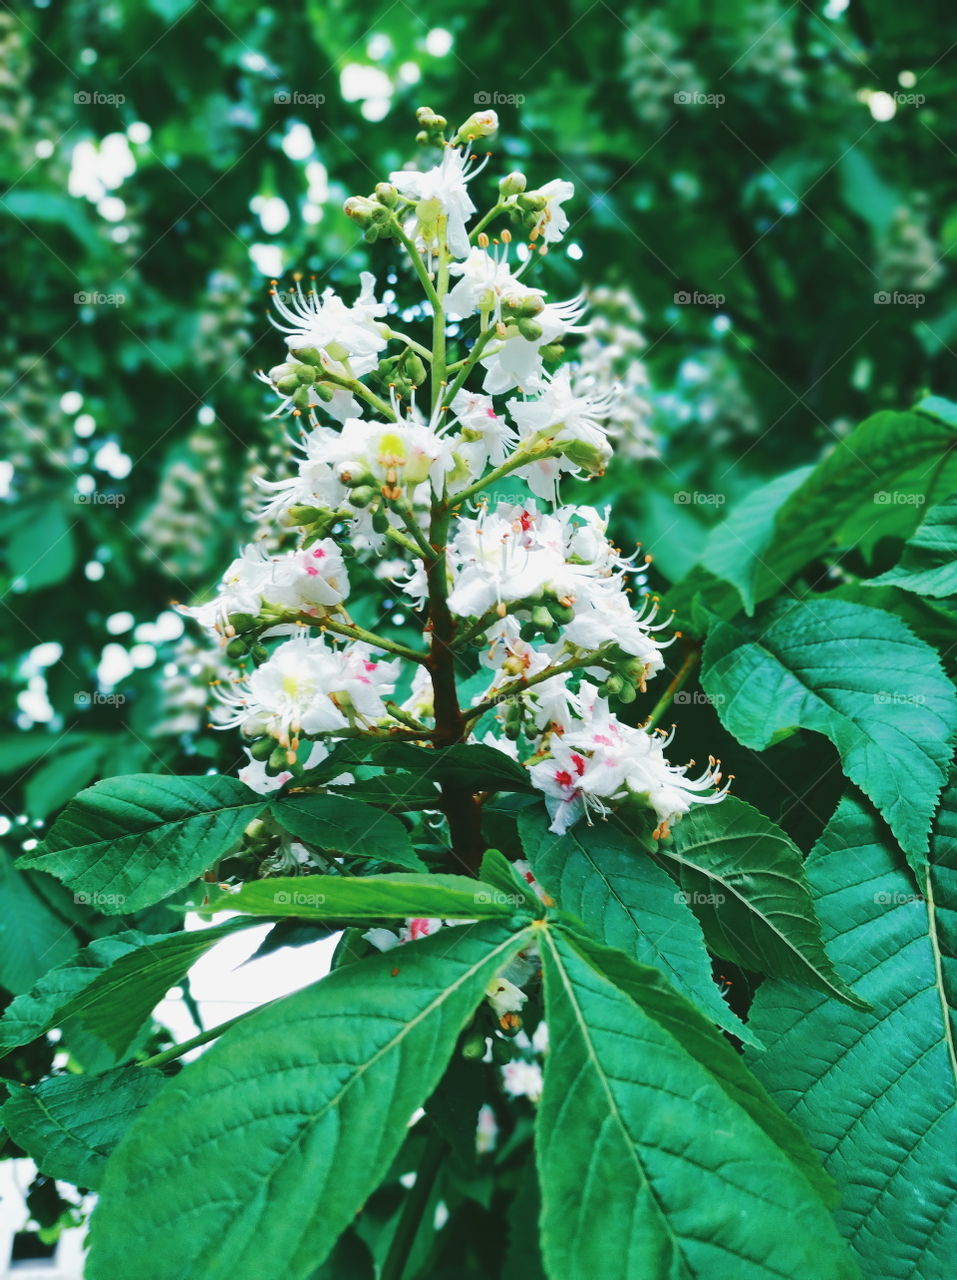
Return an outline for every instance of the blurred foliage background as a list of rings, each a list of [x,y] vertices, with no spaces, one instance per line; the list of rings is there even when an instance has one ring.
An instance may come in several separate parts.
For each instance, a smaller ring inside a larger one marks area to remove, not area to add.
[[[94,935],[116,928],[42,876],[17,873],[11,861],[77,789],[104,775],[155,769],[234,769],[241,758],[234,738],[203,733],[216,658],[185,634],[169,602],[202,596],[253,530],[254,477],[275,475],[289,446],[254,370],[275,363],[282,346],[265,319],[269,277],[301,270],[352,293],[363,266],[383,273],[388,246],[366,246],[340,206],[413,156],[413,109],[424,101],[457,122],[479,106],[495,106],[503,124],[494,148],[535,182],[566,176],[577,184],[571,233],[543,269],[556,298],[590,289],[596,328],[577,355],[598,380],[623,380],[622,455],[586,500],[615,502],[617,534],[656,553],[651,583],[664,588],[693,563],[707,530],[737,498],[782,469],[814,460],[869,411],[908,404],[927,389],[954,397],[957,312],[952,166],[957,154],[953,10],[942,3],[905,6],[885,0],[733,0],[613,6],[601,0],[566,0],[536,9],[488,2],[306,0],[267,6],[242,0],[37,0],[0,10],[0,269],[7,306],[2,335],[0,681],[3,685],[0,988],[16,994]],[[492,196],[492,177],[476,179],[476,202]]]

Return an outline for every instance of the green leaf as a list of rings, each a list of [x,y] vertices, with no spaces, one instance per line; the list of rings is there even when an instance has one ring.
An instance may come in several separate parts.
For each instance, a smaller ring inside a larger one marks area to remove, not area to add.
[[[725,726],[742,744],[760,751],[799,726],[826,735],[838,748],[845,774],[876,803],[918,871],[926,851],[931,817],[949,768],[951,740],[957,728],[957,698],[934,650],[915,637],[900,619],[878,610],[827,597],[772,605],[756,620],[740,624],[718,623],[705,645],[701,681]]]
[[[417,808],[430,806],[439,807],[441,798],[434,781],[419,774],[407,771],[396,771],[356,779],[354,783],[340,786],[332,782],[328,784],[330,789],[343,796],[370,804],[387,805],[396,809],[411,807]]]
[[[513,905],[516,909],[527,910],[538,916],[544,915],[543,904],[515,867],[498,849],[487,849],[483,855],[480,870],[480,876],[485,883],[499,890]]]
[[[71,799],[96,776],[108,747],[103,739],[88,741],[81,739],[71,747],[55,751],[47,761],[31,775],[24,788],[24,801],[26,812],[33,818],[45,819]]]
[[[218,898],[205,909],[213,912],[226,910],[261,916],[332,920],[391,918],[402,919],[412,917],[462,919],[505,917],[515,914],[517,908],[492,886],[466,876],[433,874],[399,874],[356,877],[325,875],[276,878],[246,883],[241,889]]]
[[[154,1100],[167,1079],[158,1069],[124,1067],[98,1075],[64,1075],[47,1079],[34,1088],[9,1083],[10,1098],[0,1109],[0,1119],[11,1137],[26,1151],[42,1173],[87,1188],[98,1189],[107,1159],[138,1115]]]
[[[589,965],[570,941],[547,933],[543,939],[546,1012],[551,1042],[536,1130],[537,1158],[542,1194],[542,1245],[547,1274],[562,1280],[631,1280],[639,1276],[718,1280],[766,1280],[769,1275],[800,1280],[844,1280],[855,1273],[826,1208],[804,1176],[707,1069],[643,1005]]]
[[[58,499],[19,505],[8,509],[4,514],[5,556],[10,573],[22,583],[22,590],[31,591],[59,583],[71,572],[75,558],[75,541],[73,532],[77,521],[68,518],[62,502]]]
[[[768,566],[763,558],[774,536],[774,523],[777,512],[786,499],[807,480],[814,468],[802,467],[782,475],[751,493],[729,513],[725,520],[711,532],[701,558],[702,565],[716,576],[736,586],[748,615],[753,614],[756,601],[774,594],[782,584],[781,579]]]
[[[351,763],[367,762],[417,773],[422,777],[442,784],[451,783],[463,789],[476,792],[496,790],[534,792],[534,788],[527,771],[503,752],[483,744],[462,744],[440,749],[423,748],[409,743],[348,740],[337,744],[330,756],[307,775],[308,779],[333,777]]]
[[[687,901],[694,907],[712,951],[747,968],[803,982],[857,1007],[862,1002],[838,975],[823,946],[811,896],[806,885],[800,851],[780,828],[745,802],[729,796],[716,806],[696,806],[676,824],[671,840],[659,843],[659,854],[678,865]]]
[[[15,994],[28,990],[47,970],[65,961],[76,952],[79,942],[69,926],[69,917],[56,913],[39,890],[40,877],[19,872],[6,852],[0,848],[0,900],[4,904],[0,916],[0,986]],[[62,894],[61,888],[52,881],[48,881],[50,888]]]
[[[234,920],[215,927],[151,936],[132,930],[97,939],[66,962],[46,973],[28,993],[16,997],[0,1019],[0,1056],[15,1046],[24,1045],[53,1028],[72,1022],[107,1047],[117,1059],[130,1047],[156,1004],[182,979],[194,962],[225,937],[258,921]]]
[[[751,1034],[724,1001],[712,978],[711,963],[699,923],[673,880],[652,859],[638,841],[608,821],[589,827],[580,824],[561,837],[549,832],[547,817],[532,809],[519,815],[519,830],[522,844],[537,879],[561,908],[579,918],[596,939],[662,971],[675,986],[715,1022],[745,1040]]]
[[[931,508],[922,522],[905,546],[897,566],[866,584],[872,586],[894,585],[921,595],[936,597],[957,596],[957,496],[952,496],[945,501]]]
[[[228,1032],[210,1050],[171,1081],[134,1126],[109,1163],[92,1225],[88,1280],[188,1280],[233,1280],[240,1276],[279,1276],[292,1280],[310,1277],[388,1170],[406,1135],[409,1118],[437,1086],[457,1039],[494,975],[529,938],[528,931],[512,933],[504,923],[487,921],[466,929],[451,929],[405,947],[401,955],[379,955],[337,970],[317,983],[262,1010]]]
[[[953,1018],[955,979],[952,960],[943,963],[942,937],[950,933],[957,905],[953,873],[957,794],[952,786],[945,800],[931,852],[932,902],[922,901],[876,813],[853,795],[842,801],[806,865],[830,953],[841,971],[870,1002],[868,1011],[846,1010],[806,989],[775,981],[761,985],[751,1015],[767,1049],[750,1055],[755,1071],[779,1104],[804,1130],[842,1191],[837,1221],[868,1280],[944,1280],[952,1274],[957,1241],[957,1191],[953,1155],[957,1142],[957,1064],[954,1059]]]
[[[269,802],[233,778],[224,776],[186,777],[136,774],[102,781],[79,794],[62,813],[37,851],[18,861],[20,866],[35,867],[53,874],[104,914],[122,914],[150,906],[191,882],[237,846],[245,826],[264,811]]]
[[[858,547],[867,555],[881,536],[909,537],[926,505],[957,490],[957,416],[937,413],[938,402],[927,400],[911,412],[880,412],[863,422],[825,457],[767,519],[760,506],[779,500],[788,484],[784,477],[746,500],[713,535],[704,557],[708,568],[735,585],[747,607],[774,594],[799,571],[832,547]],[[727,592],[700,566],[667,597],[686,617],[697,590],[720,613],[731,616]]]
[[[742,1058],[699,1010],[677,993],[660,972],[637,963],[620,951],[596,943],[587,937],[575,935],[574,945],[586,960],[629,996],[679,1042],[686,1051],[706,1068],[731,1100],[745,1110],[798,1167],[826,1204],[833,1208],[839,1199],[834,1181],[823,1171],[820,1160],[797,1125],[790,1121],[747,1067]]]
[[[398,818],[350,797],[321,794],[295,794],[272,801],[271,811],[284,828],[298,839],[315,848],[330,852],[372,859],[414,871],[425,871],[426,866],[413,849],[407,829]]]

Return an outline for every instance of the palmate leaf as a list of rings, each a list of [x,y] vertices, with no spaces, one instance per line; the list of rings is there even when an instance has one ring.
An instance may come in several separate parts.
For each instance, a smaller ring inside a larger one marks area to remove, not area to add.
[[[773,980],[759,988],[751,1016],[767,1048],[748,1055],[754,1069],[784,1110],[802,1127],[842,1192],[837,1222],[857,1257],[866,1280],[943,1280],[952,1274],[957,1250],[957,1180],[953,1156],[957,1145],[957,1065],[954,1056],[954,1007],[957,1002],[953,925],[957,915],[957,845],[957,788],[946,793],[932,844],[928,901],[921,899],[882,823],[872,809],[854,796],[842,801],[806,865],[831,956],[872,1007],[865,1012],[842,1009],[809,990]]]
[[[798,1280],[845,1280],[856,1273],[824,1204],[805,1177],[761,1127],[642,1004],[638,983],[627,994],[589,963],[570,940],[549,932],[543,938],[546,1011],[551,1043],[536,1128],[537,1161],[542,1192],[542,1244],[547,1274],[554,1280],[631,1280],[643,1276],[685,1280],[766,1280],[770,1275]]]
[[[581,823],[561,837],[548,831],[548,820],[538,809],[523,812],[518,819],[522,846],[537,879],[561,908],[579,918],[594,937],[644,963],[661,969],[675,987],[718,1024],[745,1040],[751,1034],[726,1004],[712,979],[711,964],[699,923],[674,881],[658,866],[635,838],[608,822],[589,827]]]
[[[676,824],[673,838],[660,844],[659,855],[677,864],[685,892],[703,926],[711,949],[725,958],[760,972],[781,975],[806,983],[850,1004],[863,1003],[839,976],[825,950],[804,875],[801,854],[785,833],[756,809],[732,796],[717,805],[695,807]]]
[[[124,914],[149,906],[190,883],[238,845],[246,825],[264,811],[269,801],[227,776],[180,777],[146,774],[136,774],[105,780],[80,793],[62,812],[38,850],[20,859],[18,865],[47,871],[71,887],[75,893],[105,914]]]
[[[701,681],[726,728],[745,745],[760,751],[799,727],[825,734],[839,750],[845,774],[874,801],[920,874],[933,812],[948,771],[953,736],[957,730],[957,698],[935,651],[916,637],[901,620],[885,612],[844,601],[821,598],[772,605],[755,621],[716,624],[705,645]]]
[[[957,496],[952,496],[945,501],[931,508],[920,525],[905,545],[900,561],[895,568],[869,581],[866,585],[877,586],[894,585],[918,594],[939,598],[957,595]]]
[[[66,962],[46,973],[30,991],[14,1000],[0,1019],[0,1055],[19,1045],[26,1044],[51,1029],[70,1022],[108,1048],[116,1059],[130,1047],[155,1005],[181,980],[193,963],[220,940],[259,921],[237,919],[215,927],[166,935],[148,935],[132,930],[96,940]]]
[[[10,1097],[0,1109],[0,1120],[12,1138],[29,1154],[42,1174],[93,1189],[98,1188],[108,1158],[135,1118],[153,1101],[167,1080],[159,1070],[128,1066],[96,1075],[64,1075],[51,1078],[33,1088],[9,1083]]]
[[[385,1176],[406,1135],[409,1118],[437,1086],[458,1037],[496,971],[529,940],[530,930],[512,931],[505,922],[487,921],[438,933],[395,952],[354,963],[243,1021],[171,1082],[135,1124],[108,1165],[92,1226],[87,1280],[234,1280],[272,1276],[301,1280],[311,1277],[371,1192]]]

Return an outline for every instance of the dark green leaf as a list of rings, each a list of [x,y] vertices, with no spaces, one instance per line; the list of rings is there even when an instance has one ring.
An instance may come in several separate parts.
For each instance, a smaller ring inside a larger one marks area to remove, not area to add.
[[[414,871],[424,871],[427,867],[413,850],[407,829],[397,817],[347,796],[319,794],[293,794],[273,801],[271,811],[287,831],[310,846],[324,851],[372,859]]]

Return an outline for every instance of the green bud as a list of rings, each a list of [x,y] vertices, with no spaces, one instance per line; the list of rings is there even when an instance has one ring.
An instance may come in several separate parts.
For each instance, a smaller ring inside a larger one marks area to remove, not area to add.
[[[532,609],[532,621],[538,629],[550,628],[552,624],[552,617],[547,607],[543,605],[539,605]]]
[[[310,388],[305,386],[299,386],[292,397],[294,405],[303,412],[308,411],[312,404],[312,398],[310,392]]]
[[[266,762],[265,771],[269,776],[275,776],[288,768],[286,753],[285,749],[276,745],[271,752]]]
[[[299,378],[294,374],[286,374],[282,377],[275,380],[275,385],[280,392],[285,395],[292,395],[298,388],[300,384]]]
[[[353,506],[362,509],[368,507],[371,502],[376,498],[378,490],[368,485],[360,485],[353,488],[350,494],[350,501]]]
[[[288,510],[288,514],[293,523],[299,525],[311,524],[324,517],[327,513],[322,509],[316,507],[304,505],[293,505]]]
[[[542,327],[536,320],[522,316],[518,319],[518,328],[521,335],[528,340],[534,342],[540,340],[543,335],[543,331]]]
[[[244,834],[248,840],[259,840],[269,832],[265,822],[261,819],[257,819],[252,820],[244,829]]]
[[[494,110],[486,110],[473,113],[459,128],[453,141],[469,142],[481,138],[490,136],[498,130],[499,124],[497,114]]]
[[[522,195],[518,201],[519,208],[524,212],[529,212],[538,213],[545,209],[547,202],[547,197],[534,193],[526,195]]]
[[[236,632],[242,633],[252,630],[256,625],[258,620],[256,616],[248,613],[237,612],[229,614],[229,622]]]
[[[363,238],[366,243],[372,244],[376,243],[380,236],[380,231],[378,226],[374,225],[370,225],[363,233]]]
[[[636,686],[629,681],[623,681],[619,696],[620,701],[624,704],[629,704],[635,701],[637,694]]]
[[[383,534],[389,529],[389,521],[388,514],[382,506],[378,506],[372,513],[371,520],[374,532],[379,534]]]
[[[254,661],[258,663],[264,662],[269,656],[269,652],[265,645],[257,644],[250,649],[250,654]]]
[[[504,1040],[497,1037],[492,1038],[491,1054],[493,1062],[500,1066],[512,1061],[514,1055],[511,1047],[507,1040]]]
[[[334,396],[336,388],[328,383],[320,382],[315,385],[316,396],[323,402],[330,403]]]
[[[298,381],[302,385],[309,386],[315,381],[317,372],[316,367],[310,364],[299,364],[295,366],[295,374]]]
[[[346,200],[343,207],[345,214],[363,228],[371,227],[378,219],[377,211],[383,207],[367,197],[353,196]]]
[[[319,350],[314,347],[304,347],[294,350],[291,354],[298,360],[313,365],[321,367],[323,362],[322,356]]]
[[[469,1060],[479,1060],[483,1058],[486,1050],[485,1035],[479,1032],[472,1032],[467,1035],[463,1041],[461,1051],[463,1057]]]
[[[519,171],[513,171],[500,180],[499,187],[500,192],[503,197],[507,197],[520,194],[525,191],[527,184],[527,180],[524,174]]]
[[[375,186],[375,195],[379,202],[385,207],[390,209],[394,207],[398,199],[398,191],[391,183],[381,182]]]
[[[616,673],[609,676],[606,680],[603,687],[607,692],[602,696],[616,696],[620,693],[624,686],[625,682],[622,676]]]
[[[539,632],[539,628],[534,622],[526,621],[520,625],[520,638],[528,642],[535,640]]]
[[[549,613],[556,623],[567,625],[573,621],[575,616],[575,611],[572,606],[564,605],[557,598],[546,602]]]
[[[285,362],[272,367],[268,372],[268,376],[270,380],[276,383],[287,376],[295,374],[296,370],[295,364],[289,362]]]
[[[417,387],[422,385],[426,381],[427,373],[423,360],[415,353],[411,351],[405,362],[405,371],[410,381]]]
[[[268,759],[274,748],[274,740],[268,737],[263,737],[254,741],[249,748],[251,756],[258,761],[264,761]]]
[[[521,301],[521,314],[528,317],[533,317],[539,315],[544,309],[544,301],[539,295],[530,295]]]

